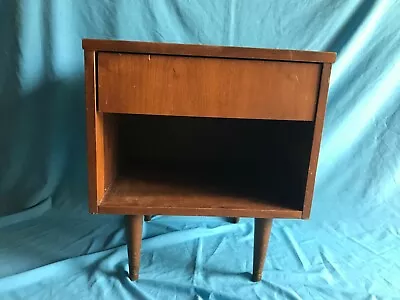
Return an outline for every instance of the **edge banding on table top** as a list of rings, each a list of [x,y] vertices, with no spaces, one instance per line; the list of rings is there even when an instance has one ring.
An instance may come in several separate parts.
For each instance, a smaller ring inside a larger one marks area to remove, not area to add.
[[[155,54],[189,56],[228,58],[245,59],[291,61],[296,62],[334,63],[336,59],[336,53],[332,52],[321,52],[298,50],[270,49],[242,47],[203,45],[167,43],[159,43],[136,41],[112,40],[88,39],[82,39],[82,48],[87,51],[117,52],[122,53]]]

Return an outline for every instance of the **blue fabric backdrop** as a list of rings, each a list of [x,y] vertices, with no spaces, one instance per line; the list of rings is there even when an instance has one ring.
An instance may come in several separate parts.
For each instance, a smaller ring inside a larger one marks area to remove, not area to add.
[[[320,0],[245,1],[205,0],[158,1],[0,0],[0,299],[306,299],[385,299],[400,298],[400,17],[400,0],[324,1]],[[220,218],[159,216],[144,226],[140,281],[131,283],[126,274],[128,265],[122,218],[117,216],[92,216],[87,213],[83,56],[80,39],[85,37],[135,40],[337,51],[338,59],[333,68],[313,209],[310,221],[279,220],[274,222],[263,282],[257,284],[249,281],[252,263],[253,222],[245,218],[237,225]]]

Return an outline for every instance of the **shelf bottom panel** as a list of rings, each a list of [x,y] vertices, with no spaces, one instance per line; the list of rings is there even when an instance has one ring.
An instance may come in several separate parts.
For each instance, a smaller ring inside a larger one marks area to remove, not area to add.
[[[180,180],[160,180],[151,176],[133,177],[120,177],[115,180],[99,206],[99,213],[122,214],[130,215],[135,214],[185,215],[245,217],[274,218],[290,218],[297,219],[302,217],[302,211],[285,206],[274,199],[272,194],[270,198],[264,194],[261,198],[255,193],[247,193],[246,190],[232,190],[217,185],[193,184],[193,182],[187,182]]]

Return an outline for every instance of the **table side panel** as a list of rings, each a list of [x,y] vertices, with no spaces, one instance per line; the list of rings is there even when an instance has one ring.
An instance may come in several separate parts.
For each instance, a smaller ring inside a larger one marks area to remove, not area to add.
[[[316,174],[321,142],[326,108],[332,64],[327,63],[323,65],[319,90],[317,108],[315,120],[314,131],[311,152],[311,156],[309,165],[308,172],[305,195],[305,199],[303,209],[303,213],[302,218],[306,219],[310,218],[315,182]]]

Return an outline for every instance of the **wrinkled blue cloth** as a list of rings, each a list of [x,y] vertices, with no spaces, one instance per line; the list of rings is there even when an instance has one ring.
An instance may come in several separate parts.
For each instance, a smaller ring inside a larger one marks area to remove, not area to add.
[[[0,8],[0,299],[323,299],[391,299],[400,296],[400,1],[392,0],[317,1],[297,0],[268,1],[188,0],[85,1],[1,0]],[[85,140],[85,122],[82,38],[101,38],[292,49],[337,51],[339,57],[333,68],[311,221],[274,220],[262,283],[254,283],[249,280],[252,267],[253,223],[251,219],[242,219],[238,225],[221,218],[158,216],[144,225],[140,275],[139,282],[130,282],[127,277],[128,264],[122,216],[88,215]]]

